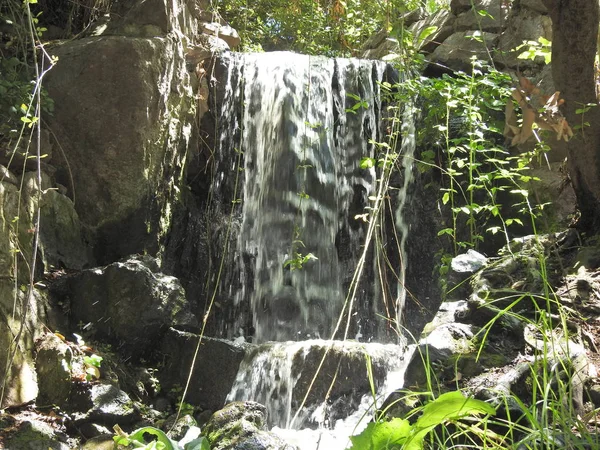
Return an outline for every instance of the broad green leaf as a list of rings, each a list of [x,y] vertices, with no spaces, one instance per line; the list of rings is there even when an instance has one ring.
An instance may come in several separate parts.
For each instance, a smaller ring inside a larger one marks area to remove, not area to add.
[[[448,203],[450,199],[450,194],[449,192],[445,192],[442,197],[442,202],[444,205]]]
[[[446,228],[441,230],[440,230],[437,235],[440,236],[447,234],[451,236],[453,235],[453,229],[451,228]]]
[[[435,427],[448,421],[454,421],[469,416],[484,414],[487,415],[495,415],[495,409],[487,403],[482,401],[470,398],[465,398],[460,391],[453,391],[441,395],[435,400],[424,406],[422,415],[413,426],[413,434],[402,450],[422,450],[423,446],[423,440]]]
[[[437,31],[438,27],[436,26],[429,26],[424,29],[419,35],[418,40],[419,43],[423,42],[425,39]]]
[[[156,436],[156,442],[152,443],[152,447],[145,447],[149,450],[151,449],[162,450],[179,450],[178,444],[168,438],[168,437],[164,432],[159,429],[152,427],[145,427],[138,429],[129,435],[129,440],[138,442],[142,444],[146,444],[146,440],[144,437],[144,435],[148,434]],[[116,436],[114,439],[118,444],[117,437]]]
[[[385,450],[400,449],[406,440],[410,435],[411,429],[411,425],[406,419],[395,418],[388,422],[376,422],[370,423],[364,431],[358,435],[350,438],[352,445],[351,450]]]

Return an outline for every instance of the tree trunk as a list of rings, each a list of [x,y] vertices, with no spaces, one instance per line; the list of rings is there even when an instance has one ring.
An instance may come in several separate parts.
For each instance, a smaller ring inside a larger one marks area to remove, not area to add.
[[[600,232],[600,107],[596,98],[595,85],[594,61],[597,49],[599,18],[599,0],[542,0],[549,11],[553,26],[552,59],[552,69],[555,86],[565,100],[564,115],[572,127],[588,122],[589,126],[583,126],[567,144],[569,172],[577,198],[577,205],[581,215],[577,225],[581,230],[596,233]],[[583,114],[577,114],[576,110],[590,103],[596,104]]]

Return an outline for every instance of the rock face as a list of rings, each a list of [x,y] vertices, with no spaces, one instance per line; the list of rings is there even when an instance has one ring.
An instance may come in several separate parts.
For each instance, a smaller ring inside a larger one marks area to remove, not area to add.
[[[379,388],[385,380],[388,370],[395,368],[400,362],[402,349],[398,346],[393,345],[371,344],[367,347],[358,342],[326,341],[308,341],[277,343],[266,343],[255,348],[243,361],[228,399],[229,401],[251,399],[267,405],[269,424],[284,428],[291,427],[317,427],[326,423],[335,423],[336,419],[344,418],[358,406],[363,395],[372,391],[367,370],[367,357],[370,365],[374,388]],[[318,409],[318,413],[312,414]]]
[[[194,106],[189,74],[186,69],[183,43],[164,37],[147,38],[108,36],[66,42],[53,48],[52,53],[60,59],[48,80],[47,88],[57,107],[51,122],[51,126],[64,152],[55,157],[58,168],[56,175],[58,181],[71,188],[69,193],[82,222],[92,231],[95,257],[102,263],[146,250],[157,252],[159,239],[169,226],[166,211],[174,199],[176,186],[180,178],[191,133],[191,125]],[[92,120],[82,123],[82,114]]]
[[[56,190],[52,179],[47,173],[42,173],[40,184],[35,173],[26,171],[20,175],[23,187],[15,174],[4,166],[0,166],[3,176],[0,182],[0,214],[2,218],[0,225],[0,384],[5,387],[0,403],[0,407],[26,402],[34,399],[37,394],[37,384],[33,358],[34,342],[42,335],[43,325],[56,326],[46,291],[33,287],[30,293],[27,287],[30,282],[30,269],[33,265],[32,252],[38,205],[40,209],[40,221],[45,231],[40,230],[38,250],[34,281],[40,280],[43,271],[56,267],[79,268],[87,263],[87,255],[77,217],[70,200]],[[7,372],[6,363],[11,361]]]
[[[248,344],[236,344],[230,341],[204,337],[196,359],[194,371],[186,401],[207,410],[214,411],[224,406],[227,396],[233,385],[240,365],[246,354],[253,347]],[[166,334],[159,351],[164,357],[164,366],[158,375],[163,389],[167,392],[177,387],[181,389],[186,383],[192,363],[199,336],[195,334],[176,330],[171,328]]]
[[[498,68],[516,69],[526,76],[534,75],[539,72],[542,60],[531,61],[517,58],[521,51],[515,49],[525,41],[535,41],[540,37],[551,40],[551,21],[541,0],[528,0],[509,2],[490,0],[460,1],[452,1],[449,10],[440,10],[433,15],[409,16],[404,19],[404,26],[413,34],[415,46],[427,55],[429,63],[429,71],[436,73],[459,70],[470,72],[472,57],[495,64]],[[363,56],[367,58],[379,58],[397,52],[399,47],[397,40],[389,36],[383,31],[365,43]],[[423,30],[432,26],[436,27],[435,31],[422,41],[420,37]]]
[[[124,354],[138,358],[146,354],[155,347],[168,327],[175,325],[187,327],[197,326],[197,321],[189,310],[183,289],[177,279],[159,272],[157,261],[150,257],[138,256],[100,268],[86,270],[63,278],[51,287],[55,300],[70,306],[72,327],[81,326],[98,339],[104,339],[116,345]]]

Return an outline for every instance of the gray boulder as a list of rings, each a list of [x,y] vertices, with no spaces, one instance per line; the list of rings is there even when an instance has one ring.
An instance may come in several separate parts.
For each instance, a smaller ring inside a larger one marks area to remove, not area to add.
[[[48,119],[63,151],[54,155],[53,162],[57,167],[56,177],[58,182],[70,188],[69,194],[81,221],[91,232],[96,258],[101,263],[112,262],[133,253],[156,252],[162,235],[169,229],[168,211],[177,194],[187,149],[192,133],[193,113],[195,106],[189,73],[186,68],[183,40],[162,37],[146,38],[114,36],[99,36],[64,42],[49,50],[59,59],[45,83],[49,94],[55,103],[55,113]]]
[[[63,433],[58,432],[49,424],[37,418],[33,418],[22,421],[17,421],[8,416],[0,416],[0,447],[12,450],[70,450],[71,446],[67,442],[67,436]]]
[[[430,58],[433,64],[440,64],[453,70],[461,70],[470,73],[472,64],[470,58],[475,57],[480,60],[489,60],[489,50],[495,47],[499,34],[488,32],[482,32],[478,31],[462,31],[456,32],[450,36],[435,49]]]
[[[37,343],[36,366],[37,374],[39,378],[39,393],[36,401],[37,405],[42,406],[56,405],[62,408],[64,408],[68,401],[71,393],[72,383],[72,374],[71,370],[74,354],[67,344],[60,339],[55,334],[48,333]]]
[[[114,344],[123,355],[139,358],[155,348],[163,334],[169,326],[197,326],[196,318],[190,312],[184,290],[176,278],[160,273],[156,259],[145,256],[138,256],[103,267],[86,270],[66,276],[52,285],[51,290],[55,299],[69,305],[73,325],[78,325],[98,339],[104,339]]]
[[[253,400],[266,405],[269,416],[269,424],[285,428],[293,423],[293,427],[306,426],[316,427],[326,422],[334,423],[336,419],[347,417],[358,405],[363,395],[372,392],[367,369],[367,356],[369,360],[373,384],[376,389],[382,385],[389,370],[398,366],[402,352],[399,346],[372,343],[366,346],[358,342],[313,340],[296,342],[273,342],[262,344],[247,355],[241,366],[228,400]],[[329,400],[326,408],[320,408],[318,414],[312,414],[323,405],[325,399]],[[273,374],[283,382],[273,382]]]
[[[211,411],[221,408],[226,402],[227,396],[233,385],[241,363],[247,352],[253,346],[249,344],[238,344],[226,340],[203,337],[196,360],[188,394],[185,401]],[[159,373],[159,379],[164,392],[168,392],[174,389],[179,389],[178,393],[185,386],[192,364],[199,337],[195,334],[181,331],[171,328],[166,333],[159,350],[164,356],[164,364]]]

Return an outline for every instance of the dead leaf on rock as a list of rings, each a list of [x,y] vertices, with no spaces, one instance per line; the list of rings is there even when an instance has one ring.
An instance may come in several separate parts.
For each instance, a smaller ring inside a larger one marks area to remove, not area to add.
[[[506,104],[505,113],[505,122],[504,135],[507,139],[511,139],[511,146],[523,144],[534,134],[534,123],[538,128],[556,132],[557,140],[563,139],[567,142],[573,135],[573,131],[558,108],[565,102],[560,97],[560,92],[556,92],[550,97],[542,95],[541,90],[525,77],[519,77],[519,87],[514,89]],[[518,104],[522,112],[522,126],[518,126],[513,100]]]

